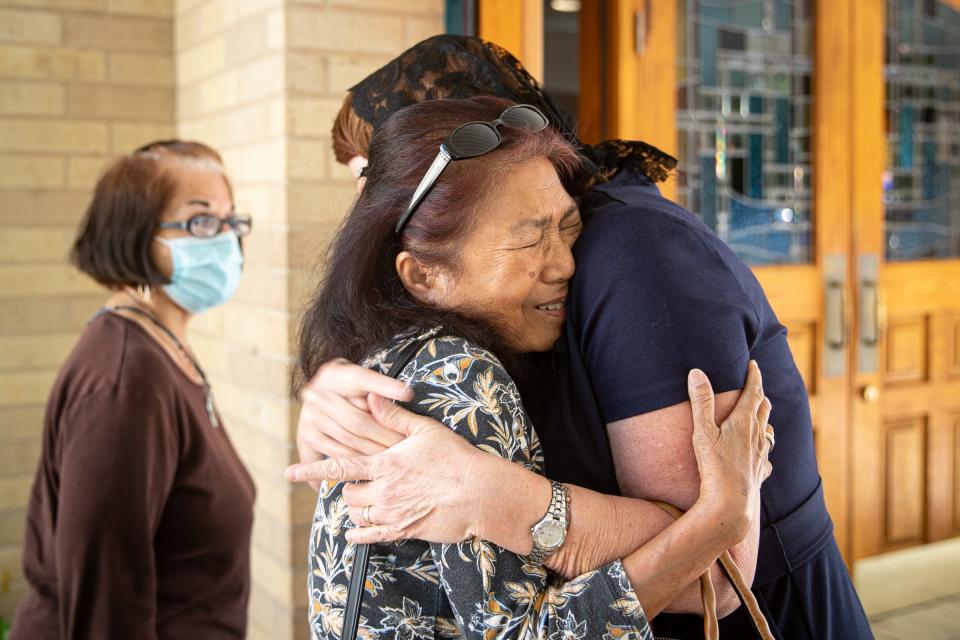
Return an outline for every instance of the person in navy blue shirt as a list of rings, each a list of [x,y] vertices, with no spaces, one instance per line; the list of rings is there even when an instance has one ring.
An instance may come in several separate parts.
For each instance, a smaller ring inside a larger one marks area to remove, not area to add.
[[[776,637],[788,639],[859,639],[873,636],[834,539],[816,462],[808,397],[781,326],[751,270],[697,217],[663,197],[649,176],[665,177],[650,159],[660,152],[620,142],[593,147],[592,159],[602,164],[613,156],[617,169],[585,195],[581,206],[585,227],[573,251],[577,266],[567,302],[566,333],[552,353],[533,357],[521,393],[543,445],[547,477],[605,493],[641,496],[689,507],[699,489],[690,438],[692,423],[686,385],[687,372],[694,367],[705,371],[717,392],[717,422],[734,407],[750,359],[757,360],[764,375],[764,388],[774,407],[770,423],[776,427],[777,443],[771,455],[774,473],[763,485],[759,543],[753,589]],[[415,46],[353,88],[349,126],[343,126],[343,110],[334,129],[335,153],[357,171],[365,161],[362,139],[352,148],[341,143],[358,128],[375,126],[399,108],[424,99],[490,94],[538,106],[562,129],[553,101],[506,51],[474,38],[439,35]],[[652,622],[657,637],[703,638],[702,618],[689,615],[661,614]],[[721,638],[751,638],[748,614],[741,608],[721,620]],[[308,436],[301,418],[301,460],[317,460],[317,451],[308,442],[331,441],[357,425],[341,423],[318,439]],[[366,389],[383,393],[385,382]],[[368,382],[352,377],[359,390]]]
[[[777,430],[777,443],[771,455],[774,473],[762,486],[761,535],[753,589],[775,633],[784,638],[872,638],[863,610],[833,537],[816,462],[807,393],[788,346],[785,332],[751,270],[697,217],[664,197],[642,172],[628,167],[607,183],[594,188],[582,204],[585,228],[573,251],[578,268],[570,289],[566,333],[551,358],[556,388],[528,384],[523,391],[526,406],[536,424],[551,425],[539,431],[549,478],[610,493],[633,491],[677,504],[692,502],[682,487],[663,488],[662,476],[651,482],[652,470],[686,465],[682,457],[648,445],[651,438],[660,442],[689,442],[689,432],[677,433],[676,409],[687,404],[686,372],[695,367],[706,372],[718,394],[718,415],[737,397],[749,359],[756,360],[764,374],[764,389],[773,406],[770,422]],[[700,617],[662,614],[652,622],[657,636],[703,637]],[[742,608],[721,621],[721,637],[750,637],[750,622]],[[645,447],[649,453],[646,463],[636,457]],[[620,455],[619,478],[613,460]]]

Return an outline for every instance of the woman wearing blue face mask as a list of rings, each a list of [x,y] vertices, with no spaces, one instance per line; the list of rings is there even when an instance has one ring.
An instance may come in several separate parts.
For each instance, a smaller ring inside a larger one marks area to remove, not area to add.
[[[71,260],[82,271],[113,291],[103,307],[93,318],[58,375],[46,409],[42,455],[31,495],[23,556],[24,573],[30,586],[15,618],[11,639],[98,638],[177,638],[232,639],[245,637],[254,485],[227,437],[208,379],[187,342],[187,325],[194,315],[227,301],[237,290],[243,261],[240,239],[252,229],[250,217],[235,213],[231,189],[217,152],[196,142],[156,142],[117,160],[100,179],[73,247]]]

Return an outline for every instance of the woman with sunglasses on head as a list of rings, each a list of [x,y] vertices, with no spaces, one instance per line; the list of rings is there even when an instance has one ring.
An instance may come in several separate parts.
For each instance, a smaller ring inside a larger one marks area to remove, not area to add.
[[[331,482],[321,488],[310,538],[310,622],[314,639],[341,638],[353,626],[348,605],[351,578],[362,592],[358,638],[499,637],[652,638],[647,621],[709,567],[718,555],[747,536],[758,503],[760,483],[769,471],[765,430],[770,405],[764,398],[757,368],[753,367],[743,400],[721,430],[714,424],[709,384],[691,384],[704,406],[695,436],[703,463],[704,491],[692,509],[646,546],[641,540],[591,570],[566,581],[551,571],[550,559],[560,550],[570,527],[584,528],[582,505],[612,498],[577,491],[543,477],[544,460],[537,433],[524,410],[511,375],[522,375],[521,354],[548,351],[561,334],[568,281],[574,270],[571,248],[581,229],[578,205],[560,181],[573,178],[581,165],[575,152],[535,107],[484,97],[463,100],[439,100],[411,106],[394,113],[373,136],[364,188],[331,245],[323,279],[303,321],[300,353],[303,377],[310,378],[323,363],[338,357],[360,360],[377,372],[397,371],[413,390],[406,407],[445,423],[445,452],[457,450],[459,461],[492,454],[538,474],[539,484],[503,485],[503,489],[551,495],[549,508],[531,498],[529,511],[503,513],[500,495],[488,495],[474,507],[490,521],[507,518],[534,527],[508,545],[512,552],[482,538],[483,531],[451,530],[431,539],[372,545],[365,577],[351,521],[364,526],[378,517],[368,508],[347,508],[364,486]],[[413,414],[373,395],[359,406],[381,417]],[[470,465],[450,471],[439,457],[423,473],[439,486],[453,473],[470,473]],[[411,436],[398,447],[418,447],[421,440]]]
[[[73,265],[112,291],[103,308],[94,315],[59,373],[47,405],[41,458],[30,499],[22,565],[30,589],[18,608],[11,640],[50,640],[64,638],[172,638],[239,639],[245,636],[254,485],[228,438],[208,380],[187,339],[187,325],[195,315],[229,300],[238,287],[243,259],[239,238],[251,231],[251,217],[235,213],[232,192],[218,153],[201,143],[172,140],[156,142],[118,159],[99,180],[70,255]]]
[[[843,640],[873,636],[836,542],[817,467],[809,399],[783,327],[751,270],[698,217],[662,196],[658,188],[677,165],[674,158],[641,141],[607,140],[594,145],[578,141],[577,128],[549,93],[503,48],[475,37],[443,34],[419,42],[350,88],[334,124],[332,139],[336,159],[357,172],[366,162],[371,135],[398,109],[427,100],[489,95],[537,106],[583,156],[587,190],[581,200],[584,228],[573,251],[578,267],[567,291],[565,333],[550,353],[535,355],[521,386],[521,398],[538,428],[549,479],[629,498],[598,510],[575,494],[569,539],[548,563],[568,577],[598,566],[636,542],[656,538],[668,523],[651,499],[689,508],[704,490],[691,438],[697,408],[688,401],[687,372],[696,367],[706,371],[716,391],[716,420],[721,421],[745,392],[743,381],[748,362],[755,359],[764,372],[764,387],[773,405],[777,444],[770,454],[775,473],[763,483],[758,529],[731,551],[777,638],[788,640]],[[287,474],[301,481],[364,479],[364,489],[347,494],[347,505],[370,515],[352,535],[355,541],[434,537],[451,530],[480,529],[488,538],[515,550],[530,537],[529,523],[508,517],[490,521],[475,505],[496,486],[510,486],[500,501],[501,513],[519,513],[542,480],[489,455],[479,471],[442,441],[443,430],[423,416],[385,423],[356,410],[371,391],[402,401],[409,396],[398,382],[340,359],[325,363],[305,388],[297,440],[302,462]],[[686,592],[652,622],[658,637],[703,638],[700,601]],[[753,638],[752,620],[727,581],[715,572],[720,638]],[[422,472],[437,467],[445,474],[440,482]],[[550,492],[541,487],[535,499],[546,505]],[[418,447],[401,445],[415,431]],[[647,106],[641,98],[635,107],[641,119]],[[644,587],[634,584],[643,603]]]

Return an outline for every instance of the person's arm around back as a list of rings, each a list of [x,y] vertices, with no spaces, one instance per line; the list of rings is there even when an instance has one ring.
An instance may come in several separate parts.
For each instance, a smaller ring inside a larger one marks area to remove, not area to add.
[[[372,505],[367,514],[376,525],[351,530],[347,537],[353,542],[372,542],[414,537],[434,542],[453,542],[475,534],[523,556],[531,551],[530,525],[540,519],[549,501],[550,489],[546,479],[520,467],[474,449],[438,422],[398,409],[386,413],[381,400],[370,404],[377,418],[407,436],[404,442],[373,456],[347,456],[291,467],[287,478],[298,481],[324,479],[332,481],[371,480],[343,488],[354,522],[363,522],[362,507]],[[750,517],[731,505],[748,501],[747,485],[756,490],[761,480],[750,475],[748,458],[761,459],[766,472],[766,453],[755,439],[750,442],[757,450],[733,452],[721,470],[705,476],[707,502],[677,523],[658,506],[645,501],[599,494],[579,487],[570,487],[572,516],[568,538],[563,548],[546,562],[548,567],[570,578],[622,557],[648,616],[652,617],[711,565],[718,555],[745,535]],[[760,429],[765,426],[770,404],[763,399],[759,371],[752,365],[748,386],[757,390],[728,423]],[[701,412],[701,425],[713,424],[712,393],[707,385],[710,411]],[[750,493],[751,505],[760,499]],[[690,611],[703,610],[698,602]],[[737,489],[730,492],[732,478]]]
[[[362,501],[365,492],[382,489],[383,495],[371,496],[369,504],[390,504],[389,510],[377,509],[380,522],[399,526],[355,529],[347,533],[353,542],[395,538],[400,527],[406,536],[439,542],[476,534],[518,554],[527,554],[532,549],[529,528],[516,524],[527,519],[538,520],[550,500],[550,486],[545,478],[495,456],[484,455],[450,434],[445,426],[422,416],[412,423],[420,436],[415,445],[407,442],[411,423],[383,424],[369,412],[368,394],[408,401],[410,389],[400,382],[341,359],[325,363],[301,393],[303,404],[298,426],[297,440],[302,459],[286,471],[288,479],[317,486],[324,479],[335,481],[348,478],[362,459],[375,460],[379,481],[360,487],[345,487],[345,498]],[[625,556],[655,536],[674,520],[663,510],[650,502],[603,494],[571,485],[572,517],[566,545],[549,560],[548,566],[568,579]],[[506,494],[495,485],[512,487]],[[501,496],[496,500],[487,500],[492,495]]]
[[[608,424],[608,433],[619,485],[623,494],[633,498],[666,502],[684,510],[691,508],[696,502],[700,491],[700,477],[692,444],[694,423],[691,403],[687,402]],[[757,501],[747,536],[730,551],[748,585],[752,583],[756,567],[759,538],[759,501]],[[728,615],[741,606],[737,594],[718,565],[713,566],[712,575],[717,597],[718,617]],[[672,612],[702,612],[699,584],[693,582],[666,610]],[[731,391],[716,395],[715,420],[720,424],[729,416],[741,395],[741,391]]]

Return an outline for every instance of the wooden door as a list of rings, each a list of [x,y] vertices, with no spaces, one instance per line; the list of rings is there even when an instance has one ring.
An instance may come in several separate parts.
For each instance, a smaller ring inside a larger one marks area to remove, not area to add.
[[[911,3],[891,0],[856,3],[853,9],[854,63],[858,71],[852,92],[860,99],[854,103],[853,246],[857,305],[854,385],[851,395],[853,430],[853,557],[858,558],[960,535],[960,168],[956,162],[960,148],[960,57],[942,55],[960,40],[960,2]]]

